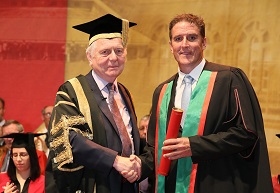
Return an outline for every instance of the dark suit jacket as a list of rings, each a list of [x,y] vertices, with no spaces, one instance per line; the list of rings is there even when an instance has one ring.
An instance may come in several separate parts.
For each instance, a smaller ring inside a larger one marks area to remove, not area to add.
[[[123,185],[133,192],[138,191],[137,184],[131,184],[127,182],[123,183],[122,177],[112,166],[116,156],[121,154],[122,150],[121,140],[115,123],[106,101],[98,87],[90,72],[85,76],[80,75],[73,80],[69,80],[60,87],[56,99],[56,103],[50,126],[50,141],[63,138],[62,141],[60,145],[56,144],[52,146],[51,143],[52,152],[49,157],[49,161],[46,174],[46,192],[53,192],[56,185],[60,192],[73,192],[80,190],[87,192],[93,192],[94,183],[98,193],[117,192],[121,192]],[[129,92],[124,86],[118,83],[119,90],[129,112],[131,119],[133,141],[134,139],[135,154],[139,156],[140,140],[135,112]],[[67,120],[76,120],[74,125],[69,123],[69,128],[59,127],[64,115],[68,115]],[[55,160],[59,160],[58,155],[64,152],[66,152],[64,160],[55,162]],[[64,138],[65,132],[69,132],[69,139]],[[67,149],[68,144],[72,147]],[[81,121],[83,119],[87,120],[85,122]],[[72,154],[72,157],[66,157]]]

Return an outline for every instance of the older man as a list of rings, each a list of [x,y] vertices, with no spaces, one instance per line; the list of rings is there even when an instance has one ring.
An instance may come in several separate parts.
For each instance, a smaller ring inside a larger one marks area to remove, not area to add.
[[[41,151],[45,152],[46,156],[48,157],[49,152],[48,135],[48,130],[49,124],[53,109],[53,106],[45,106],[41,111],[41,117],[43,121],[43,123],[33,132],[38,133],[46,133],[46,135],[39,136],[34,138],[35,140],[36,149],[40,150]]]
[[[127,53],[127,47],[128,29],[136,24],[123,19],[116,18],[115,16],[108,14],[95,20],[79,25],[73,27],[89,35],[89,45],[86,51],[86,55],[92,70],[85,76],[81,75],[68,81],[61,85],[58,91],[50,123],[50,148],[48,173],[46,177],[46,192],[76,192],[119,193],[123,192],[130,193],[139,191],[136,183],[129,183],[138,178],[138,172],[136,171],[139,165],[135,160],[134,154],[138,155],[140,141],[135,112],[130,93],[123,85],[117,82],[117,78],[123,71]],[[126,180],[121,174],[128,176]]]

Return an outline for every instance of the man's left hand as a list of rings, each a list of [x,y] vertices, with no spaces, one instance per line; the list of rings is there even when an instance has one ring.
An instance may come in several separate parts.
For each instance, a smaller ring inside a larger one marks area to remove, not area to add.
[[[171,160],[180,159],[178,158],[188,157],[192,156],[191,147],[190,148],[189,138],[186,138],[182,137],[184,138],[168,139],[164,141],[164,145],[162,148],[163,151],[170,151],[167,153],[163,154],[163,156]]]

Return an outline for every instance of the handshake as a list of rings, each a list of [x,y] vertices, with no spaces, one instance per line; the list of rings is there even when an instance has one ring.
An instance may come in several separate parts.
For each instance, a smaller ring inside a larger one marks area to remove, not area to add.
[[[135,180],[139,180],[141,176],[141,159],[135,155],[130,155],[130,157],[127,157],[117,156],[115,159],[113,166],[125,179],[131,183],[137,181]]]

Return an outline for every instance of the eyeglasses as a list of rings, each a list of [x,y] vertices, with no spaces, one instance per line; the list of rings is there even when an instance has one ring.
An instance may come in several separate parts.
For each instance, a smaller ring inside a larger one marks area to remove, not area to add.
[[[49,117],[47,118],[51,117],[52,114],[50,113],[45,113],[43,114],[45,117]]]
[[[23,152],[21,153],[17,154],[19,153],[13,153],[11,156],[12,159],[17,159],[17,157],[20,157],[20,159],[27,159],[29,155],[28,153]]]

